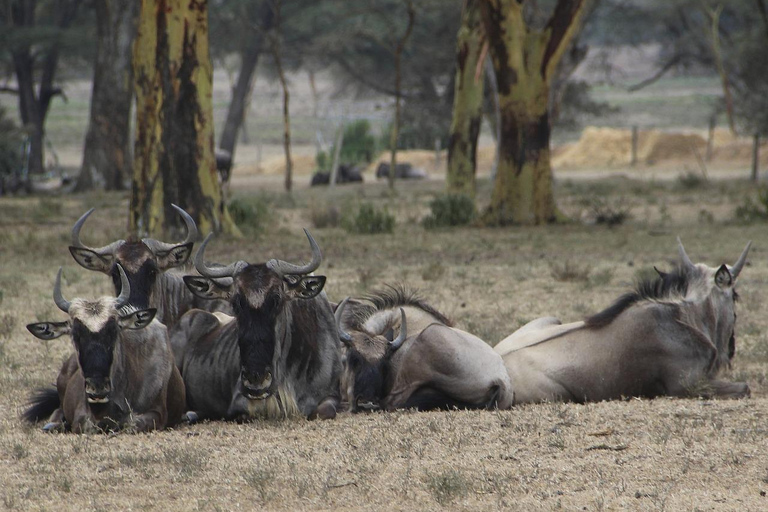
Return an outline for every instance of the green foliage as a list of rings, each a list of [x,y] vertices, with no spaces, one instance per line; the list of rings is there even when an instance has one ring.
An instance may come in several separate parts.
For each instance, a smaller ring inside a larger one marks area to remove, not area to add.
[[[556,119],[554,121],[558,128],[566,130],[574,130],[580,127],[583,123],[584,118],[594,119],[611,114],[617,113],[620,108],[611,106],[606,102],[595,101],[591,95],[591,85],[584,81],[569,81],[563,87]]]
[[[430,229],[441,227],[445,227],[467,225],[475,219],[477,213],[474,202],[471,198],[463,194],[447,194],[435,198],[430,204],[431,214],[422,221],[425,228]]]
[[[22,162],[21,153],[21,146],[23,138],[22,134],[20,130],[13,120],[8,117],[5,108],[0,105],[0,177],[20,170]]]
[[[758,188],[756,201],[748,196],[744,199],[743,203],[736,208],[734,215],[737,221],[746,223],[761,222],[768,220],[768,187],[764,186]]]
[[[373,205],[369,203],[361,203],[357,211],[344,220],[343,227],[349,232],[361,234],[370,234],[391,233],[394,231],[395,219],[388,211],[378,209]]]
[[[369,121],[362,119],[353,122],[345,126],[341,151],[339,157],[339,164],[354,165],[360,163],[370,163],[373,159],[377,150],[377,145],[374,137],[371,133],[371,127]],[[325,172],[330,171],[336,148],[335,143],[328,152],[320,151],[316,156],[316,162],[318,170]]]
[[[690,191],[702,188],[708,185],[707,179],[700,174],[695,172],[690,171],[683,174],[680,174],[677,179],[677,184],[679,188],[686,191]]]
[[[441,505],[447,505],[455,500],[464,496],[469,492],[469,484],[462,474],[455,470],[449,470],[442,473],[434,475],[429,475],[426,482],[427,489],[431,492],[436,501]]]
[[[228,209],[233,220],[239,228],[247,231],[251,234],[259,234],[263,232],[270,217],[270,206],[268,201],[262,197],[259,196],[251,198],[236,198],[229,202]]]

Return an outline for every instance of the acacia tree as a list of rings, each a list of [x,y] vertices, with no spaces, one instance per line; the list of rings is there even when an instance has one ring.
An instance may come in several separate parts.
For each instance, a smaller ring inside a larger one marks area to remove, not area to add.
[[[0,5],[0,20],[4,33],[1,39],[10,50],[17,88],[3,87],[2,91],[18,94],[20,115],[30,142],[28,167],[31,174],[41,174],[44,170],[44,156],[45,122],[54,96],[63,94],[63,90],[54,83],[62,49],[69,49],[78,34],[68,30],[76,19],[81,0],[59,0],[55,3],[32,0],[4,0]]]
[[[124,188],[124,180],[129,175],[131,165],[129,145],[130,135],[130,115],[133,93],[131,50],[135,35],[139,3],[119,0],[101,0],[93,3],[97,20],[97,48],[91,97],[89,127],[86,136],[81,170],[75,189],[81,191],[91,189],[100,181],[106,190],[120,190]]]
[[[132,192],[129,217],[129,231],[142,235],[181,229],[177,216],[171,208],[171,203],[181,206],[194,217],[202,233],[210,231],[238,233],[222,199],[215,168],[212,105],[212,70],[208,45],[207,0],[142,0],[133,57],[137,110]]]
[[[476,155],[478,138],[482,122],[483,106],[484,72],[482,67],[487,47],[478,4],[483,0],[465,0],[461,23],[457,38],[456,63],[456,73],[454,93],[453,112],[448,145],[448,162],[446,182],[448,192],[462,194],[475,198]]]
[[[529,2],[517,0],[482,0],[481,5],[482,17],[496,76],[501,114],[500,147],[499,161],[490,204],[483,217],[486,224],[501,225],[514,223],[535,224],[555,221],[558,217],[553,195],[549,145],[550,141],[549,92],[560,59],[571,41],[580,29],[589,0],[558,0],[551,15],[540,25]]]

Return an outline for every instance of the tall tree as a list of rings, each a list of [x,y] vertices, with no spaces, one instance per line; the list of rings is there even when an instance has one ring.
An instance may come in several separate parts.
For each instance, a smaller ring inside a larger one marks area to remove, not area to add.
[[[480,0],[465,0],[461,24],[457,37],[456,64],[456,73],[454,93],[453,113],[448,146],[448,162],[446,182],[448,192],[462,194],[475,198],[476,155],[478,138],[482,122],[484,78],[483,62],[487,48],[479,7]]]
[[[395,80],[394,89],[395,98],[394,111],[390,143],[390,166],[388,179],[389,189],[394,189],[394,185],[396,173],[396,157],[398,142],[398,137],[401,119],[402,77],[402,55],[413,29],[416,14],[413,2],[413,0],[405,0],[406,6],[406,12],[408,21],[404,32],[400,38],[396,39],[394,46],[393,53],[395,72],[394,76]]]
[[[238,233],[222,199],[215,168],[212,105],[212,71],[208,43],[208,0],[142,0],[133,57],[137,110],[132,193],[128,229],[141,235],[181,229],[170,205],[174,203],[188,211],[195,219],[202,233],[210,231]]]
[[[130,115],[133,96],[132,47],[135,36],[139,2],[117,0],[101,0],[93,3],[97,20],[97,41],[90,109],[89,127],[86,135],[82,166],[75,189],[81,191],[91,189],[99,182],[106,190],[122,190],[125,179],[130,173]]]
[[[558,0],[553,11],[543,23],[539,22],[539,9],[530,2],[515,0],[487,0],[482,2],[482,13],[497,82],[501,114],[500,147],[499,162],[490,205],[483,217],[487,224],[502,225],[515,223],[534,224],[556,221],[558,214],[553,195],[550,150],[549,91],[560,59],[572,39],[580,29],[584,13],[589,0]]]
[[[45,123],[53,98],[63,93],[62,89],[55,84],[56,73],[62,49],[68,48],[71,34],[68,30],[76,19],[81,0],[58,0],[54,3],[34,0],[5,0],[0,11],[0,24],[4,25],[3,39],[6,47],[10,50],[17,88],[4,88],[4,92],[12,92],[18,95],[21,120],[29,136],[30,148],[28,165],[30,173],[37,174],[44,172],[44,153]]]

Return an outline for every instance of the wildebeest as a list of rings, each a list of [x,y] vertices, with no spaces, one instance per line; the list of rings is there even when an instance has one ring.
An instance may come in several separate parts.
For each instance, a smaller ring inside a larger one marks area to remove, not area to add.
[[[340,337],[345,346],[344,367],[341,392],[351,411],[385,409],[415,408],[421,410],[459,408],[507,408],[513,405],[512,388],[502,360],[485,342],[473,335],[455,328],[448,319],[414,294],[399,288],[393,287],[373,294],[366,298],[371,304],[345,299],[335,311]]]
[[[54,289],[54,301],[59,308],[69,315],[69,320],[62,322],[41,322],[27,325],[27,329],[36,337],[47,341],[70,333],[75,352],[64,364],[57,379],[56,389],[41,389],[33,399],[32,405],[23,415],[28,421],[33,422],[51,415],[43,430],[70,429],[77,433],[99,430],[114,430],[127,426],[141,432],[175,425],[181,418],[185,409],[185,390],[180,374],[174,363],[166,327],[154,319],[155,309],[138,309],[129,305],[130,285],[123,269],[118,265],[122,291],[119,297],[104,297],[94,300],[78,298],[68,302],[61,293],[61,268],[58,272]]]
[[[363,168],[344,164],[340,164],[338,168],[336,179],[336,183],[340,184],[356,182],[363,182],[363,178],[361,172]],[[312,177],[310,186],[327,185],[330,183],[330,172],[319,172],[321,171],[315,173]]]
[[[733,267],[725,265],[715,268],[692,263],[678,238],[680,264],[676,269],[657,278],[639,282],[635,291],[624,295],[605,310],[580,322],[562,325],[553,317],[535,320],[500,342],[495,349],[503,358],[513,385],[516,403],[562,400],[580,402],[636,397],[674,396],[678,397],[705,396],[736,398],[750,396],[747,383],[734,383],[716,379],[719,371],[729,365],[735,351],[735,320],[736,281],[746,262],[750,241]]]
[[[184,315],[172,334],[174,349],[178,349],[177,360],[186,385],[190,422],[200,418],[220,418],[242,420],[258,416],[277,417],[299,414],[309,417],[333,418],[338,402],[338,385],[341,368],[339,340],[331,307],[324,293],[325,276],[308,275],[318,268],[322,260],[320,249],[310,234],[305,230],[312,249],[312,262],[301,266],[274,259],[262,264],[251,264],[240,260],[224,268],[209,267],[204,260],[205,249],[212,235],[206,238],[195,257],[195,266],[203,277],[186,276],[185,280],[192,291],[201,298],[227,298],[232,304],[234,319],[194,309]],[[233,283],[225,288],[210,278],[232,277]]]
[[[425,179],[428,175],[424,169],[414,168],[409,162],[395,164],[395,177],[398,179]],[[376,177],[379,179],[384,179],[388,178],[390,170],[390,163],[382,162],[377,166],[376,173]]]
[[[187,231],[186,239],[179,244],[168,243],[149,238],[138,240],[119,240],[100,248],[87,247],[81,241],[80,232],[84,224],[95,209],[90,209],[75,224],[72,231],[72,244],[69,249],[76,262],[86,269],[102,272],[112,277],[117,295],[121,292],[120,279],[117,268],[118,263],[123,267],[129,279],[131,290],[129,304],[139,309],[157,308],[157,320],[168,326],[174,325],[185,311],[194,308],[229,312],[228,303],[221,301],[204,301],[197,298],[188,290],[183,280],[184,273],[190,273],[183,268],[191,255],[193,245],[198,235],[196,224],[189,214],[177,206],[171,205],[184,219]]]

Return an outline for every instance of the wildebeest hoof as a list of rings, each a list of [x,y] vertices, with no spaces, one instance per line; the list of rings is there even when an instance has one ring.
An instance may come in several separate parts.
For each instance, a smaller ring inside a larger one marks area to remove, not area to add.
[[[181,421],[190,425],[196,424],[199,420],[199,416],[198,415],[195,411],[187,411],[183,416]]]
[[[60,422],[48,422],[42,427],[42,431],[47,433],[58,432],[63,431],[63,424]]]
[[[336,418],[337,410],[334,404],[329,402],[325,402],[320,404],[312,414],[307,418],[310,420],[319,419],[324,420],[332,419]]]

